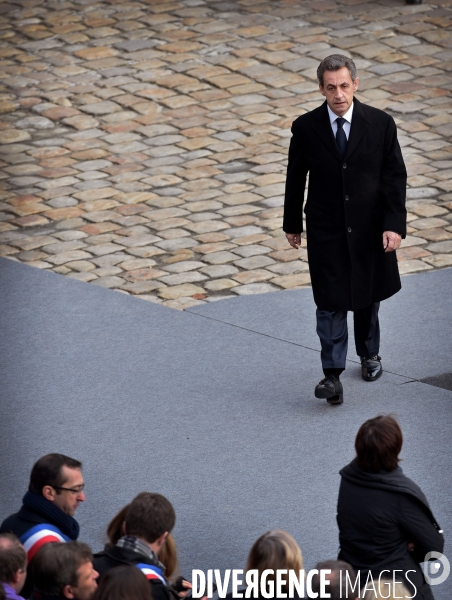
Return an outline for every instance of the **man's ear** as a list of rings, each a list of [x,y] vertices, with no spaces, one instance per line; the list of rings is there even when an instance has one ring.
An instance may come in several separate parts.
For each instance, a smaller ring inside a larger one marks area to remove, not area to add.
[[[42,489],[42,496],[46,499],[52,502],[54,501],[55,497],[55,491],[53,487],[49,485],[45,485]]]
[[[164,532],[155,542],[158,548],[160,549],[163,545],[165,541],[167,536],[168,536],[169,532]]]
[[[359,82],[359,77],[356,77],[354,81],[353,82],[353,90],[356,91],[358,90]]]
[[[63,598],[74,599],[75,597],[72,590],[72,586],[68,585],[65,585],[62,591]]]
[[[21,576],[23,572],[23,569],[18,569],[14,574],[12,580],[12,581],[14,584],[19,582]]]
[[[326,96],[325,89],[323,85],[319,83],[319,89],[320,93],[324,96]]]

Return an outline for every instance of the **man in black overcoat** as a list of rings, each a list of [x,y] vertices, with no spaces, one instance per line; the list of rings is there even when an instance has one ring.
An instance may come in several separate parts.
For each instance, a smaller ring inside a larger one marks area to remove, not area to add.
[[[373,381],[381,375],[382,369],[379,353],[380,336],[378,314],[380,302],[398,292],[401,286],[395,251],[406,234],[406,171],[399,144],[394,120],[385,112],[363,104],[354,97],[359,82],[354,62],[344,55],[331,55],[322,61],[317,71],[320,92],[327,99],[320,107],[299,117],[293,122],[287,174],[283,228],[291,247],[299,248],[303,226],[303,205],[306,218],[308,259],[317,317],[317,331],[321,344],[321,358],[324,377],[316,387],[315,396],[326,399],[331,405],[343,402],[343,391],[340,375],[345,368],[348,338],[347,311],[353,311],[356,350],[361,359],[362,376],[367,381]],[[308,173],[309,177],[307,201],[304,207],[304,195]]]

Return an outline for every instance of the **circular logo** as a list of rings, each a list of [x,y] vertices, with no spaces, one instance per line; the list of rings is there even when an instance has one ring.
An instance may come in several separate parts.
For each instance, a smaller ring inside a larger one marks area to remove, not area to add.
[[[446,581],[450,573],[450,563],[446,556],[436,551],[432,551],[427,553],[424,559],[423,568],[424,575],[426,580],[429,585],[438,585]]]

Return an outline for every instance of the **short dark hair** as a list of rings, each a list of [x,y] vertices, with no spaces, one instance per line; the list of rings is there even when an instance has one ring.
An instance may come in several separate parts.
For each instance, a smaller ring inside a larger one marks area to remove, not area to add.
[[[388,471],[392,471],[397,468],[400,459],[398,457],[402,447],[403,439],[401,428],[395,418],[391,415],[380,415],[366,421],[360,428],[357,434],[355,442],[355,447],[357,454],[357,463],[360,468],[374,472],[383,470]]]
[[[43,595],[55,596],[59,597],[66,585],[74,586],[75,588],[78,584],[78,569],[87,562],[92,562],[93,556],[90,547],[86,544],[74,541],[66,543],[47,543],[38,550],[32,561],[32,567],[34,586],[35,591]]]
[[[9,583],[13,581],[14,577],[18,570],[25,570],[27,566],[27,553],[17,537],[11,533],[2,533],[0,536],[0,582]]]
[[[83,464],[79,461],[62,454],[53,453],[44,456],[35,463],[32,469],[30,476],[29,491],[42,495],[42,490],[45,485],[49,485],[53,487],[58,487],[63,485],[66,481],[62,474],[62,466],[74,469],[81,469]],[[56,490],[58,494],[61,491]]]
[[[164,532],[171,532],[174,526],[176,518],[174,508],[167,498],[160,494],[156,493],[142,492],[136,496],[127,509],[125,517],[125,534],[143,538],[146,542],[151,543],[155,542]]]
[[[328,560],[317,563],[315,567],[318,571],[326,569],[331,571],[331,575],[328,577],[329,585],[326,590],[330,595],[331,600],[349,599],[353,599],[359,595],[359,589],[355,593],[349,588],[355,585],[356,574],[352,566],[348,562],[337,560]],[[317,573],[312,578],[312,590],[320,595],[320,577]],[[352,586],[347,581],[347,572],[350,583],[351,582]]]
[[[354,61],[350,58],[344,55],[336,54],[332,54],[321,61],[321,62],[317,70],[317,76],[319,84],[323,86],[324,82],[323,76],[325,71],[336,71],[340,69],[345,67],[349,70],[352,81],[356,81],[357,73],[356,67]]]
[[[151,591],[148,581],[144,574],[136,566],[128,565],[124,565],[110,569],[101,577],[98,587],[91,600],[123,600],[125,597],[128,600],[152,600]]]

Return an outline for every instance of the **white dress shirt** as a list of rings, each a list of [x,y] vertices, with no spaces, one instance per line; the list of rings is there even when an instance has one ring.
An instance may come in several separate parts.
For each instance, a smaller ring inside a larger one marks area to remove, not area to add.
[[[350,130],[351,126],[353,110],[353,101],[352,104],[346,113],[341,117],[345,119],[345,123],[343,125],[343,129],[346,135],[347,141],[349,138]],[[337,125],[336,121],[338,117],[330,108],[327,104],[330,121],[333,132],[334,137],[336,137]]]

